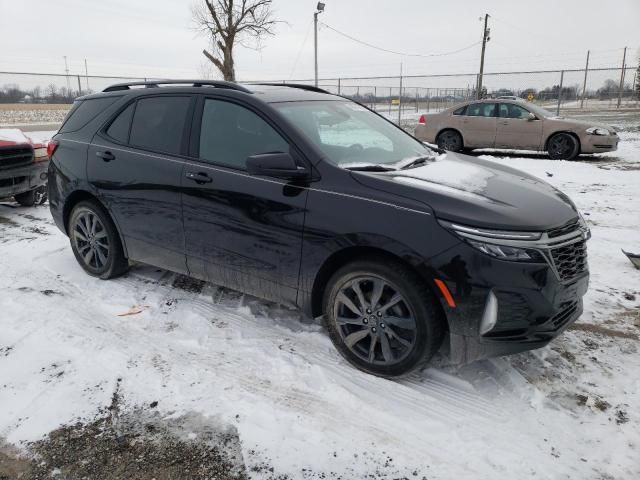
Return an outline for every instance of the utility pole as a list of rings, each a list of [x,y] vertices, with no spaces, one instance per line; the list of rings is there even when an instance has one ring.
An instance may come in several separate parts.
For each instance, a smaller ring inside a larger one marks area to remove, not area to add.
[[[399,87],[399,91],[398,118],[398,125],[399,127],[401,123],[402,107],[402,79],[403,81],[402,74],[402,63],[401,61],[400,68]]]
[[[315,67],[314,70],[314,86],[318,88],[318,37],[317,33],[318,19],[318,15],[324,11],[325,4],[319,1],[317,4],[316,12],[314,12],[314,63]]]
[[[563,82],[564,74],[564,70],[561,71],[560,83],[558,93],[557,105],[556,112],[556,116],[560,116],[560,111],[562,96]]]
[[[484,21],[483,37],[482,44],[481,57],[480,70],[478,80],[477,99],[480,99],[482,94],[483,80],[484,64],[485,56],[486,44],[490,39],[489,35],[490,33],[490,29],[488,29],[488,22],[489,14],[485,14]]]
[[[581,104],[580,108],[582,109],[584,104],[584,100],[586,95],[586,89],[587,77],[589,62],[590,51],[588,49],[586,60],[585,72],[584,77],[583,88],[581,100]]]
[[[86,85],[87,91],[89,91],[89,87],[88,70],[87,61],[85,57],[84,61],[85,69],[85,73]]]
[[[71,90],[69,74],[69,70],[68,65],[67,56],[64,56],[65,66],[66,79],[67,87],[67,95],[69,95],[69,99],[71,96]]]
[[[620,80],[619,89],[618,95],[617,108],[620,108],[621,102],[622,93],[624,86],[624,75],[625,71],[626,55],[627,47],[624,47],[622,64]]]

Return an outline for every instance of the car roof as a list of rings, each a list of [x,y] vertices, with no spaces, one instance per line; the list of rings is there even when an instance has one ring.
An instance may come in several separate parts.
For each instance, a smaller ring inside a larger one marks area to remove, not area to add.
[[[170,80],[172,81],[162,81],[136,82],[112,85],[101,92],[80,97],[76,100],[83,100],[113,96],[135,96],[153,94],[172,94],[179,93],[200,94],[212,91],[221,92],[232,92],[242,95],[251,95],[256,99],[268,103],[327,100],[339,100],[344,98],[321,89],[309,85],[295,84],[272,84],[264,83],[246,84],[218,81],[201,80],[197,81],[192,80],[184,81]]]

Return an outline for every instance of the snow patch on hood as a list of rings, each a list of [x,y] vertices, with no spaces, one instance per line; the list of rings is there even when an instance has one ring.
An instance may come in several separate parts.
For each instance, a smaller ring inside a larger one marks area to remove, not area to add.
[[[460,162],[443,159],[434,161],[422,167],[407,171],[400,175],[395,176],[395,180],[414,185],[423,187],[427,184],[436,184],[456,190],[473,194],[480,194],[486,191],[487,183],[496,174],[489,169],[485,168],[466,162]]]
[[[4,142],[20,144],[31,144],[33,143],[30,138],[25,135],[20,129],[0,129],[0,142]]]

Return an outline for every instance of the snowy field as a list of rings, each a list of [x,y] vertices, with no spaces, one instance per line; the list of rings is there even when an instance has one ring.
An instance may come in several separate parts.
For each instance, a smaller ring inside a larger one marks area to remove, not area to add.
[[[54,227],[47,207],[24,208],[12,203],[0,203],[0,479],[11,448],[39,453],[42,476],[68,479],[70,451],[48,456],[44,453],[52,438],[64,438],[63,446],[92,431],[97,443],[109,437],[94,422],[114,428],[122,458],[160,426],[195,451],[203,445],[217,449],[231,473],[207,478],[448,479],[638,479],[640,470],[640,270],[635,270],[619,249],[640,251],[640,113],[611,114],[595,119],[616,125],[622,140],[618,152],[568,161],[551,161],[541,154],[478,152],[474,154],[530,172],[559,187],[572,198],[588,219],[593,236],[589,244],[591,282],[581,320],[548,347],[537,351],[455,367],[440,357],[427,369],[401,381],[384,380],[355,371],[338,354],[319,325],[302,321],[297,312],[147,266],[135,266],[125,277],[106,282],[87,276],[75,261],[66,237]]]

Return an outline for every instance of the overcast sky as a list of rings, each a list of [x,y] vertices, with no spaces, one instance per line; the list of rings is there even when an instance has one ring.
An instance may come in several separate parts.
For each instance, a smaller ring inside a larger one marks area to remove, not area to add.
[[[481,39],[481,16],[490,13],[491,40],[487,48],[486,71],[578,68],[583,67],[587,48],[592,50],[592,66],[615,66],[621,64],[622,46],[631,47],[627,62],[636,66],[640,39],[640,0],[561,0],[510,1],[504,0],[325,0],[326,10],[319,19],[336,29],[369,43],[400,52],[426,54],[449,52],[468,46]],[[89,74],[180,77],[202,76],[203,57],[200,50],[208,44],[206,38],[194,32],[190,9],[195,0],[0,0],[0,70],[50,72],[64,72],[64,55],[68,56],[71,73],[84,72],[84,58],[88,60]],[[236,55],[237,76],[241,79],[304,79],[313,77],[313,36],[312,21],[316,0],[273,0],[274,17],[284,22],[277,27],[275,36],[266,38],[260,51],[238,48]],[[404,57],[374,50],[344,38],[322,26],[319,35],[320,77],[380,75],[398,75],[401,61],[407,74],[476,72],[479,64],[480,45],[454,55],[429,58]]]

